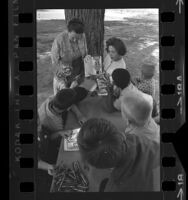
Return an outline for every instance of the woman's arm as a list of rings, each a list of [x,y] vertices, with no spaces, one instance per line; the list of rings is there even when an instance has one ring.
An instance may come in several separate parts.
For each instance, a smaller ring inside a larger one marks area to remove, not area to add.
[[[121,110],[121,99],[119,98],[115,100],[113,104],[113,105],[117,110]]]

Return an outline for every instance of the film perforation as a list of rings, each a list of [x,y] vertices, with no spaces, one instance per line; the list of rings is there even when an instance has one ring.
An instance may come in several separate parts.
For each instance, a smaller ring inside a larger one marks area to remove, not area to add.
[[[25,72],[29,71],[33,71],[33,62],[31,61],[20,61],[19,64],[19,71]]]
[[[21,182],[20,185],[20,192],[34,192],[34,183],[32,182]]]
[[[32,13],[20,13],[19,16],[19,23],[32,23],[33,21],[33,17]]]
[[[160,42],[163,47],[171,47],[175,45],[175,36],[162,36],[161,38],[161,42]]]
[[[34,166],[34,159],[32,158],[27,158],[29,157],[25,158],[27,157],[21,157],[20,160],[20,168],[33,168]]]
[[[33,95],[33,86],[31,85],[25,85],[23,86],[19,86],[19,94],[21,95],[25,95],[29,96]]]
[[[166,133],[167,132],[161,134],[162,139],[161,137],[161,139],[163,143],[172,143],[175,133],[170,133],[168,132]]]
[[[19,47],[32,47],[33,45],[33,38],[31,37],[19,37]]]
[[[20,139],[20,143],[24,145],[25,144],[33,144],[34,138],[33,134],[27,133],[23,133],[25,134],[20,134],[20,138],[18,139]]]
[[[162,60],[161,63],[161,69],[165,71],[166,70],[172,70],[170,71],[175,70],[175,61],[173,60]]]
[[[175,191],[176,189],[176,181],[174,180],[169,180],[167,181],[163,181],[162,184],[162,190],[165,191]]]
[[[161,15],[161,22],[164,22],[162,23],[167,22],[174,22],[175,20],[175,16],[174,12],[162,12]]]
[[[14,15],[13,19],[14,33],[12,38],[13,48],[13,58],[15,74],[13,78],[15,95],[13,119],[19,124],[20,128],[16,130],[17,139],[16,144],[17,151],[13,160],[15,167],[16,181],[16,185],[20,192],[20,200],[24,197],[30,200],[40,200],[41,196],[36,198],[37,191],[42,194],[42,198],[45,197],[44,191],[38,191],[37,172],[44,169],[38,167],[41,158],[38,154],[41,149],[36,150],[39,137],[36,130],[38,127],[36,117],[39,111],[34,105],[41,105],[42,101],[53,93],[52,89],[54,86],[54,79],[48,84],[48,76],[52,66],[50,62],[52,57],[52,50],[48,47],[53,45],[52,40],[55,40],[56,32],[60,33],[60,25],[57,26],[58,31],[49,27],[49,31],[43,30],[39,31],[37,19],[42,25],[44,19],[37,18],[38,9],[42,13],[43,8],[37,8],[37,3],[31,1],[27,4],[24,0],[13,0],[14,7],[13,9]],[[151,30],[144,27],[147,34],[142,33],[137,29],[141,24],[143,27],[147,24],[152,27],[153,19],[139,22],[140,18],[134,20],[132,24],[140,23],[137,28],[136,24],[131,33],[127,29],[122,37],[126,44],[129,53],[127,57],[131,54],[137,55],[137,51],[133,47],[137,42],[137,49],[139,49],[144,58],[146,48],[147,56],[151,55],[156,58],[159,69],[155,83],[159,84],[158,93],[151,96],[159,108],[157,117],[152,117],[160,128],[160,135],[159,139],[160,143],[160,173],[159,190],[155,193],[161,193],[161,199],[168,200],[184,200],[181,195],[183,188],[176,179],[183,174],[182,167],[179,167],[180,163],[173,146],[173,142],[176,132],[181,120],[181,115],[176,104],[177,97],[182,96],[176,94],[178,91],[177,80],[177,76],[181,76],[179,57],[179,40],[183,41],[182,29],[176,29],[177,24],[181,24],[180,18],[183,11],[182,7],[184,4],[183,0],[174,0],[173,5],[171,0],[158,0],[158,3],[154,1],[154,9],[158,9],[158,22],[159,30],[157,38],[154,33],[155,29]],[[125,57],[126,67],[128,70],[135,65],[130,58]],[[109,38],[113,28],[111,30],[111,24],[106,23],[104,28]],[[129,25],[129,17],[124,16],[124,23],[127,27],[131,27],[131,23]],[[138,71],[141,72],[142,62],[135,62],[138,67]],[[42,74],[46,79],[45,84],[46,88],[42,86]],[[52,169],[45,169],[45,173],[49,177]],[[52,165],[57,167],[59,163],[58,158]],[[103,192],[108,180],[103,179],[104,184]],[[131,71],[130,75],[134,74],[136,79],[137,72]],[[121,38],[121,33],[117,31],[117,37]],[[39,76],[38,82],[38,68],[42,72]],[[48,70],[43,74],[43,66]],[[62,156],[59,147],[58,157]],[[61,193],[63,198],[67,193]],[[136,81],[140,82],[139,75]],[[44,90],[49,87],[48,93]],[[60,3],[56,3],[56,7],[60,5]],[[153,7],[146,5],[148,9]],[[157,101],[155,101],[155,95],[157,96]],[[19,177],[20,172],[24,173]],[[136,33],[133,35],[135,27]],[[140,54],[134,58],[139,58]],[[49,131],[44,128],[44,132]],[[131,1],[128,0],[128,6]],[[159,2],[159,8],[156,7]],[[53,25],[55,28],[55,19]],[[40,39],[40,47],[38,45]],[[113,21],[114,25],[117,22]],[[37,97],[35,97],[37,90]],[[39,83],[39,89],[37,84]],[[57,101],[53,101],[57,104]]]
[[[163,157],[162,160],[162,166],[165,167],[175,167],[176,166],[175,163],[176,165],[176,161],[175,157]]]
[[[33,112],[34,111],[30,109],[28,110],[20,110],[19,113],[19,118],[22,120],[32,120],[34,116]]]
[[[176,88],[175,85],[171,84],[165,84],[161,86],[161,93],[164,95],[175,95]]]
[[[164,119],[170,119],[170,120],[175,118],[175,109],[171,108],[166,109],[168,108],[163,108],[161,111],[161,117]]]

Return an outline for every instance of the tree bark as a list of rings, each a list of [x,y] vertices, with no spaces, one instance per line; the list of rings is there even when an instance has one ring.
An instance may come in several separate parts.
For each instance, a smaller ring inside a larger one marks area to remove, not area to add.
[[[78,18],[79,19],[84,23],[86,38],[88,50],[88,54],[89,54],[92,56],[102,56],[103,59],[103,52],[104,44],[103,46],[104,36],[104,17],[105,9],[65,9],[65,17],[66,23],[67,25],[69,21],[74,18]]]

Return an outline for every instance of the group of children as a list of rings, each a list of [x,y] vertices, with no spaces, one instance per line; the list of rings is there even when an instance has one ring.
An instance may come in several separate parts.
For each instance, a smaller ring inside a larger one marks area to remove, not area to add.
[[[111,94],[115,100],[114,99],[113,105],[115,109],[121,111],[122,117],[127,125],[127,127],[125,131],[125,135],[130,134],[145,135],[149,140],[155,141],[159,143],[160,139],[158,114],[155,99],[154,101],[155,93],[154,75],[155,73],[155,65],[149,63],[144,63],[141,68],[141,76],[133,79],[127,69],[119,68],[116,69],[112,72],[111,77],[113,89],[113,93]],[[55,160],[57,155],[61,137],[59,137],[65,127],[68,111],[70,110],[74,113],[77,118],[81,126],[87,121],[76,105],[78,103],[91,94],[89,91],[82,87],[76,86],[78,87],[63,89],[59,91],[54,95],[50,97],[44,102],[42,104],[38,110],[38,117],[39,123],[42,128],[38,131],[39,133],[38,142],[39,140],[39,157],[38,168],[40,169],[47,170],[51,176],[53,171]],[[48,139],[51,141],[57,141],[55,150],[55,157],[52,149],[53,147],[46,147],[46,151],[50,151],[50,153],[44,151],[42,145],[45,144]],[[50,160],[50,154],[51,152],[53,158]],[[63,132],[67,134],[69,132]]]
[[[132,80],[129,72],[125,69],[115,69],[112,74],[113,86],[114,95],[116,96],[116,100],[113,103],[113,105],[116,109],[121,111],[123,119],[125,120],[127,124],[126,133],[143,134],[152,140],[159,142],[160,138],[159,129],[159,113],[156,101],[155,100],[155,86],[154,81],[155,81],[153,77],[155,72],[155,65],[147,64],[147,63],[142,65],[141,73],[141,77],[138,77]]]

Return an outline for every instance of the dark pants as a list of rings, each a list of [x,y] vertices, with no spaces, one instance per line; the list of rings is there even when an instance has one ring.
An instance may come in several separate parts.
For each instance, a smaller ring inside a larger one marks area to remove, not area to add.
[[[41,199],[42,196],[41,196],[42,194],[47,193],[51,192],[50,191],[50,189],[52,181],[52,176],[51,176],[46,172],[48,171],[41,170],[37,170],[36,177],[36,190],[38,195],[40,195],[39,197],[41,198],[37,198],[37,199]]]
[[[42,140],[40,144],[39,153],[39,155],[40,159],[51,164],[56,164],[58,152],[59,152],[59,149],[61,142],[62,137],[57,137],[59,138],[53,139],[53,140],[49,138],[45,139]]]

